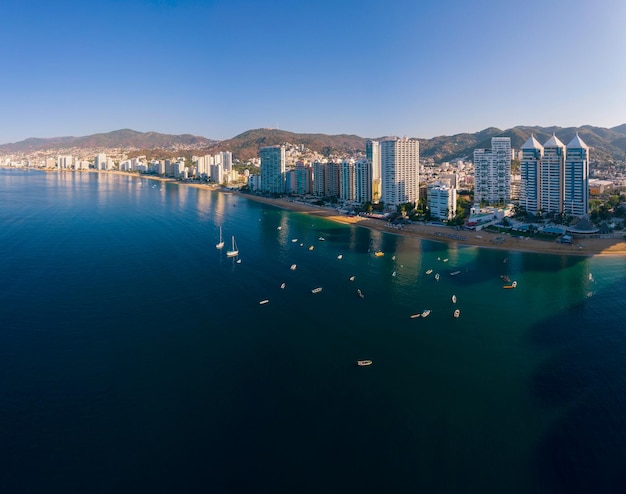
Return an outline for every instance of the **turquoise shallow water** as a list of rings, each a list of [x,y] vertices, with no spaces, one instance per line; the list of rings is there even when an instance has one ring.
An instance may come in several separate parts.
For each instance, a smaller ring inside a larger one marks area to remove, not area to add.
[[[4,492],[448,492],[621,492],[626,478],[626,335],[624,293],[625,259],[562,257],[460,247],[381,233],[273,208],[239,196],[130,177],[90,173],[48,173],[0,169],[0,439],[2,443],[0,488]],[[240,265],[214,248],[222,224],[226,243],[235,234],[240,252]],[[519,282],[515,290],[502,290],[501,274]],[[426,319],[409,317],[426,308],[433,310]],[[373,359],[372,367],[356,367],[357,359]],[[451,317],[455,307],[462,311],[459,320]]]

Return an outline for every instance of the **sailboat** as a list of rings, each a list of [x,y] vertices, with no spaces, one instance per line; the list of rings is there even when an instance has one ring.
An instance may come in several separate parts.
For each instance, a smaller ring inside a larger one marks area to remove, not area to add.
[[[235,242],[235,239],[233,235],[232,237],[232,249],[227,251],[226,255],[228,256],[226,257],[233,257],[237,256],[239,252]]]
[[[220,225],[220,231],[219,242],[215,245],[216,249],[221,249],[224,247],[224,243],[222,235],[222,228]]]

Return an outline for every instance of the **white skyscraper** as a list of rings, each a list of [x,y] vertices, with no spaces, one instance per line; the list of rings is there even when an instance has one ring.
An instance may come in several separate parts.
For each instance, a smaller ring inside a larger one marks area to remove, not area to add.
[[[588,214],[589,207],[588,202],[589,178],[589,148],[576,133],[576,135],[567,146],[564,175],[564,196],[563,213],[573,216],[582,217]]]
[[[100,153],[95,156],[94,161],[94,168],[97,170],[106,170],[107,168],[107,157],[105,153]]]
[[[382,194],[381,200],[388,206],[394,206],[408,202],[417,203],[419,199],[419,141],[415,139],[409,139],[405,137],[401,139],[397,138],[391,138],[380,142]]]
[[[474,154],[475,186],[474,191],[474,201],[477,205],[483,202],[490,204],[509,203],[511,194],[511,141],[509,137],[493,137],[491,140],[491,149],[475,149]]]

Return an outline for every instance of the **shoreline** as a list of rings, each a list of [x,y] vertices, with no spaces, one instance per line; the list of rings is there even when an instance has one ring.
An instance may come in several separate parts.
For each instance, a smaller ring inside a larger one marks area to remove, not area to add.
[[[218,186],[180,181],[176,179],[113,170],[109,171],[90,170],[66,170],[73,172],[104,173],[142,178],[225,193],[233,193],[243,198],[296,212],[322,217],[338,223],[363,227],[382,232],[412,237],[437,242],[482,248],[545,254],[589,257],[594,256],[608,256],[615,257],[626,256],[626,239],[609,238],[605,239],[592,238],[586,239],[575,238],[573,243],[569,245],[526,237],[513,237],[509,235],[484,231],[453,230],[447,227],[421,224],[404,225],[400,227],[389,225],[386,221],[358,216],[350,217],[339,213],[333,209],[294,202],[284,198],[278,199],[269,198],[243,193],[237,190],[227,191]],[[40,171],[65,171],[40,169]]]
[[[506,234],[483,231],[453,230],[447,227],[421,224],[404,225],[400,228],[390,225],[384,220],[356,216],[351,217],[340,214],[335,210],[293,202],[286,199],[273,199],[237,192],[239,196],[255,201],[293,211],[322,217],[338,223],[360,226],[387,233],[412,237],[437,242],[481,248],[534,253],[588,257],[595,256],[610,256],[615,257],[626,256],[626,240],[613,238],[609,239],[576,239],[570,245],[524,237],[516,238]]]

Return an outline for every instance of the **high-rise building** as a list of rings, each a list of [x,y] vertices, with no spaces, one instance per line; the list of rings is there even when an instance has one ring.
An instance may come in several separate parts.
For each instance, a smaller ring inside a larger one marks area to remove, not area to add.
[[[310,165],[305,163],[302,161],[297,161],[295,167],[294,172],[294,176],[293,193],[300,195],[310,194],[312,191],[312,169]]]
[[[372,188],[373,184],[372,177],[372,166],[370,160],[366,159],[357,161],[355,167],[355,196],[354,200],[362,204],[368,202],[372,202]]]
[[[320,197],[324,197],[326,189],[326,163],[315,161],[313,164],[313,194]]]
[[[493,137],[491,140],[491,149],[476,149],[474,152],[474,166],[475,176],[474,201],[477,205],[483,202],[491,204],[509,203],[511,194],[511,141],[509,137]]]
[[[418,139],[399,138],[395,137],[380,141],[381,176],[382,194],[381,200],[388,206],[394,206],[405,203],[417,203],[419,199],[419,143]]]
[[[543,156],[540,166],[540,202],[539,209],[545,213],[561,213],[563,210],[564,192],[564,171],[566,150],[564,145],[554,134],[543,146]]]
[[[283,194],[285,190],[286,162],[286,154],[284,146],[269,146],[260,148],[260,158],[261,162],[260,169],[261,191],[271,193]]]
[[[99,153],[95,156],[94,161],[94,168],[97,170],[106,170],[107,168],[107,157],[105,153]]]
[[[589,208],[588,200],[589,194],[589,148],[577,134],[567,145],[564,174],[564,195],[563,212],[572,216],[582,217],[588,214]]]
[[[520,164],[520,181],[519,204],[523,209],[529,213],[536,214],[540,208],[540,168],[544,150],[543,146],[532,136],[523,144],[521,149],[522,153]]]
[[[356,163],[352,160],[344,160],[341,165],[340,198],[345,201],[354,201],[356,194]]]

